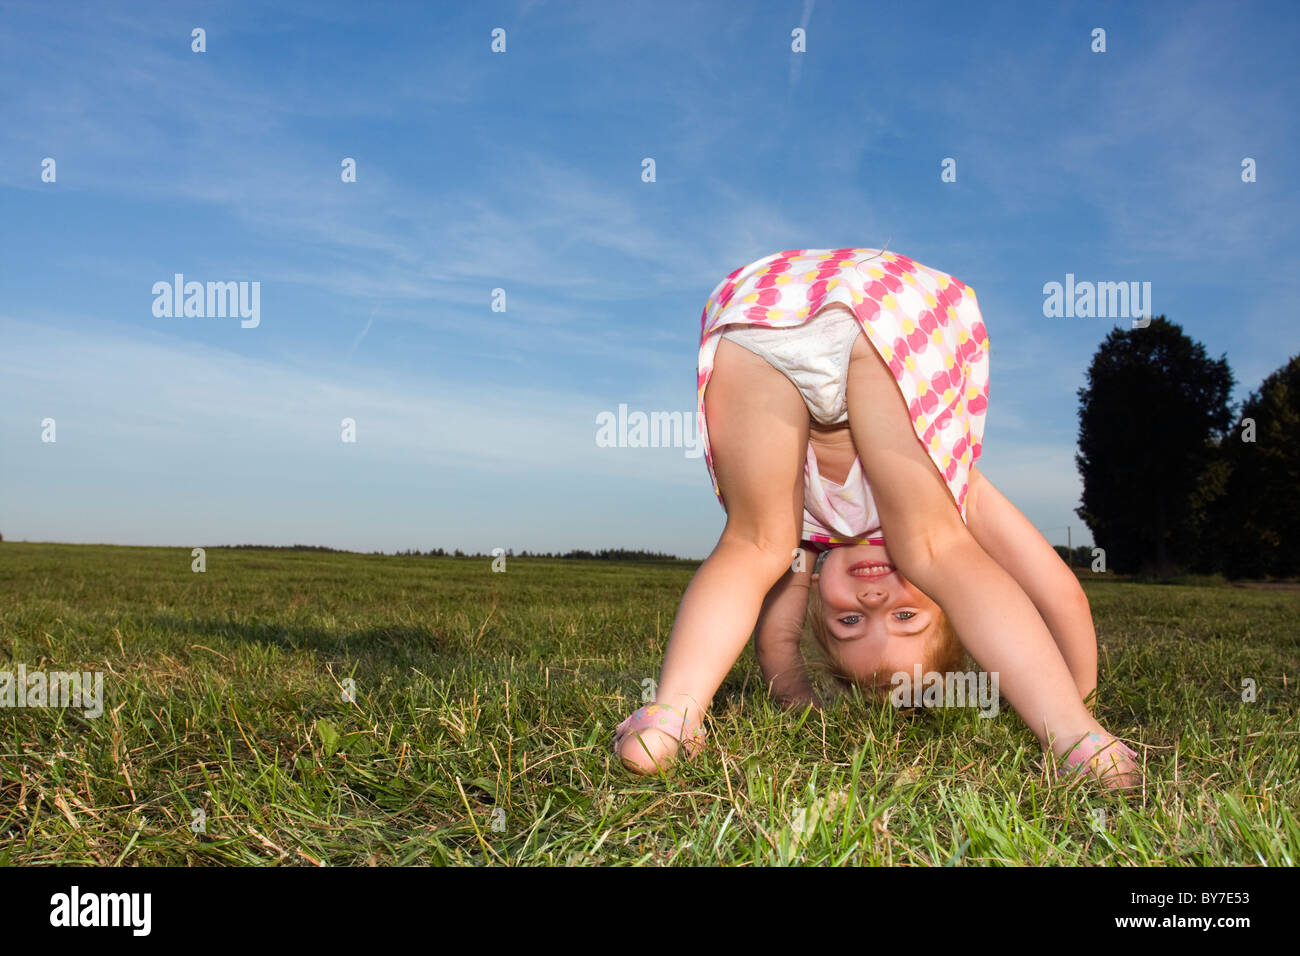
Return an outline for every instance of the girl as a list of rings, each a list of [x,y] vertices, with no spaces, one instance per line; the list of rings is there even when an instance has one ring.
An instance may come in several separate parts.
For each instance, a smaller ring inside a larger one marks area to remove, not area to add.
[[[894,253],[857,248],[792,250],[769,255],[728,275],[712,292],[701,318],[697,421],[715,493],[728,516],[718,544],[697,571],[678,608],[654,702],[619,724],[613,747],[626,766],[639,774],[665,769],[683,744],[692,757],[704,743],[703,714],[751,634],[773,693],[788,704],[816,703],[799,657],[798,637],[809,602],[833,667],[846,678],[875,689],[888,684],[891,673],[952,663],[952,629],[986,671],[998,672],[1002,694],[1065,770],[1085,765],[1112,786],[1137,783],[1137,755],[1103,729],[1083,703],[1095,687],[1096,648],[1087,601],[1077,581],[1028,521],[977,471],[988,395],[988,339],[972,289],[950,276]],[[800,543],[819,552],[818,568],[809,572]]]

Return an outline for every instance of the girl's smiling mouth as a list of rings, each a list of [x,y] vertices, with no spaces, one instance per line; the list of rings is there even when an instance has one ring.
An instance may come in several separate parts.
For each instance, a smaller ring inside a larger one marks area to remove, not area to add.
[[[895,569],[893,565],[886,562],[874,561],[860,561],[851,566],[848,570],[849,574],[855,577],[873,578],[880,577],[893,573]]]

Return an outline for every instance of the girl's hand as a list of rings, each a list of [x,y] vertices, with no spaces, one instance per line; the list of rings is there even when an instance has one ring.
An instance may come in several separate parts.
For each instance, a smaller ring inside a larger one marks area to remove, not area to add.
[[[800,571],[790,569],[769,591],[760,610],[753,637],[756,657],[763,675],[765,685],[776,700],[791,709],[801,709],[809,704],[821,707],[808,676],[801,649],[801,644],[812,572],[806,568]],[[804,566],[810,563],[805,555]]]

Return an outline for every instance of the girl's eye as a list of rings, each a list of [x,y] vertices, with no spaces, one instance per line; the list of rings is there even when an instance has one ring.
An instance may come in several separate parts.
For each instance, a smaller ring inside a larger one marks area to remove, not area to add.
[[[846,617],[838,619],[840,623],[850,627],[854,626],[857,622],[861,620],[861,616],[851,615]],[[907,621],[917,616],[917,612],[909,611],[900,611],[895,614],[896,619],[902,621]]]

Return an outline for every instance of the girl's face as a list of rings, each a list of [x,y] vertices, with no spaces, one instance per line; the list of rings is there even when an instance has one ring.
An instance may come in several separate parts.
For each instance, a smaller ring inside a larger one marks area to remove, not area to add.
[[[894,673],[901,671],[911,674],[916,663],[924,666],[942,614],[940,607],[912,584],[893,566],[885,547],[877,545],[856,545],[833,548],[815,577],[820,594],[825,623],[832,637],[830,656],[844,676],[863,686],[889,687]]]

